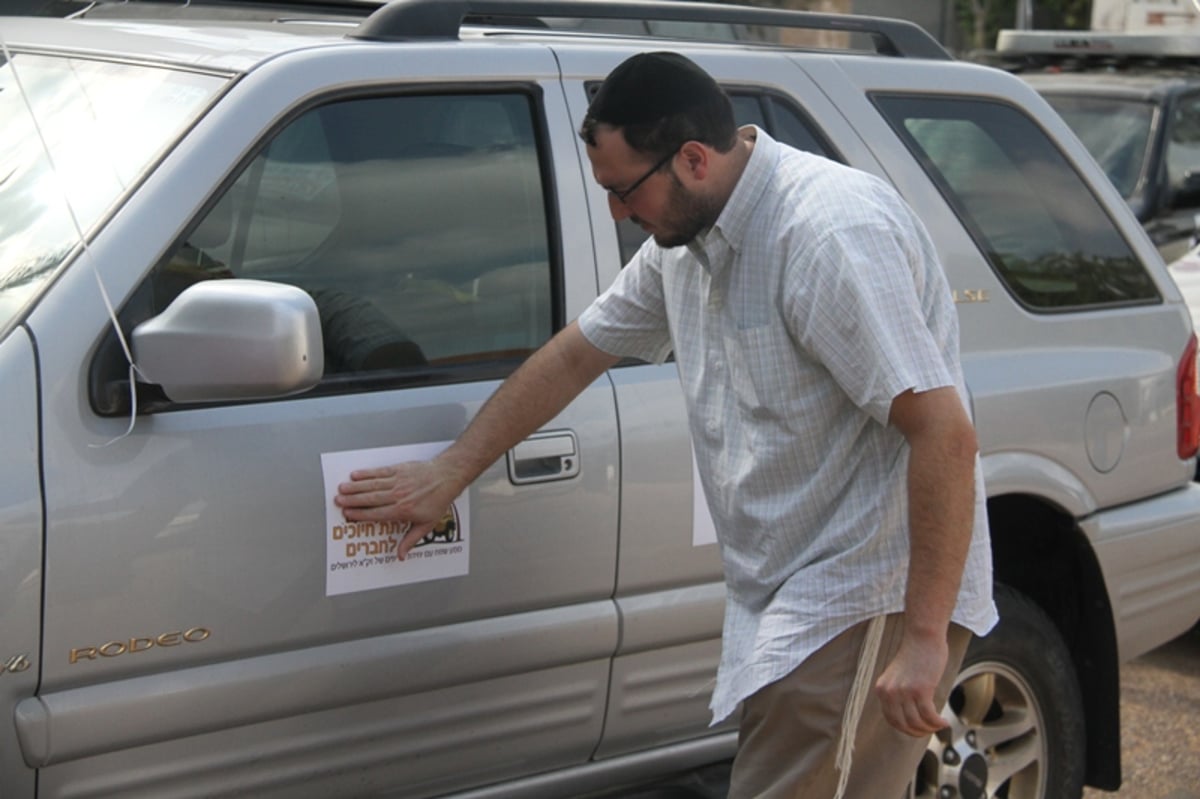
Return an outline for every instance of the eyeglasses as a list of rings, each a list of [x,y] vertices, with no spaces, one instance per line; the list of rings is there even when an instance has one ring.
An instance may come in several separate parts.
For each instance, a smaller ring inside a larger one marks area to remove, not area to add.
[[[635,191],[648,179],[670,161],[672,160],[678,151],[678,147],[653,165],[650,169],[627,188],[621,191],[609,189],[609,193],[619,201],[624,204],[629,196]]]

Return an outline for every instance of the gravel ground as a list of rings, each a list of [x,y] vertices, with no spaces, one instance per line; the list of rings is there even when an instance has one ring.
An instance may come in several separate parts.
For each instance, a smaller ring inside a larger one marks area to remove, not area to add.
[[[1087,788],[1084,799],[1200,799],[1200,629],[1199,625],[1180,638],[1124,665],[1122,669],[1121,688],[1123,787],[1115,794]]]

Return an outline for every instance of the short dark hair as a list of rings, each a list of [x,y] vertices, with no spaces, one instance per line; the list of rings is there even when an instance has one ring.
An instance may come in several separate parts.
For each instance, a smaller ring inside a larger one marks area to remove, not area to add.
[[[649,52],[635,55],[618,65],[603,82],[590,104],[579,134],[590,145],[595,145],[595,130],[603,123],[621,130],[626,141],[632,149],[655,158],[665,157],[688,141],[698,141],[726,153],[736,144],[737,127],[729,98],[712,77],[691,60],[673,52]]]

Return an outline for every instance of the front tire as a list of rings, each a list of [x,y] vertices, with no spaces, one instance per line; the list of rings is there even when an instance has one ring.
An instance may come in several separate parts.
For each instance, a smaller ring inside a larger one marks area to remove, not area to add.
[[[1006,586],[997,585],[995,597],[1000,617],[997,627],[985,637],[972,640],[943,715],[952,726],[931,738],[909,794],[913,799],[935,799],[949,795],[966,799],[1078,799],[1082,796],[1085,762],[1085,738],[1083,705],[1072,659],[1055,625],[1034,602]]]

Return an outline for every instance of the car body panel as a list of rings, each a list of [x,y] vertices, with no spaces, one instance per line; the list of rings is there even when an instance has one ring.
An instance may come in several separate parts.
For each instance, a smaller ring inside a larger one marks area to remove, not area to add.
[[[37,18],[13,17],[5,19],[5,44],[15,51],[32,44],[38,51],[84,53],[99,57],[111,57],[230,74],[242,73],[262,64],[278,54],[297,49],[296,31],[285,32],[278,28],[246,26],[203,26],[127,20],[121,22],[81,20],[66,26],[59,21]],[[308,42],[313,45],[338,41],[340,31],[327,31],[324,35]]]
[[[35,347],[26,330],[20,329],[0,341],[0,415],[4,420],[2,436],[4,457],[0,461],[0,642],[0,707],[8,717],[19,700],[35,694],[42,665],[40,649],[43,512],[40,499],[40,443],[38,433],[38,382]],[[12,724],[0,725],[0,772],[5,790],[15,795],[33,796],[36,775],[24,766]]]
[[[1170,640],[1184,633],[1197,622],[1193,609],[1200,596],[1200,554],[1196,551],[1195,504],[1200,485],[1194,483],[1178,491],[1095,515],[1080,523],[1093,544],[1107,583],[1114,616],[1121,661],[1130,660],[1160,645],[1162,639]]]

